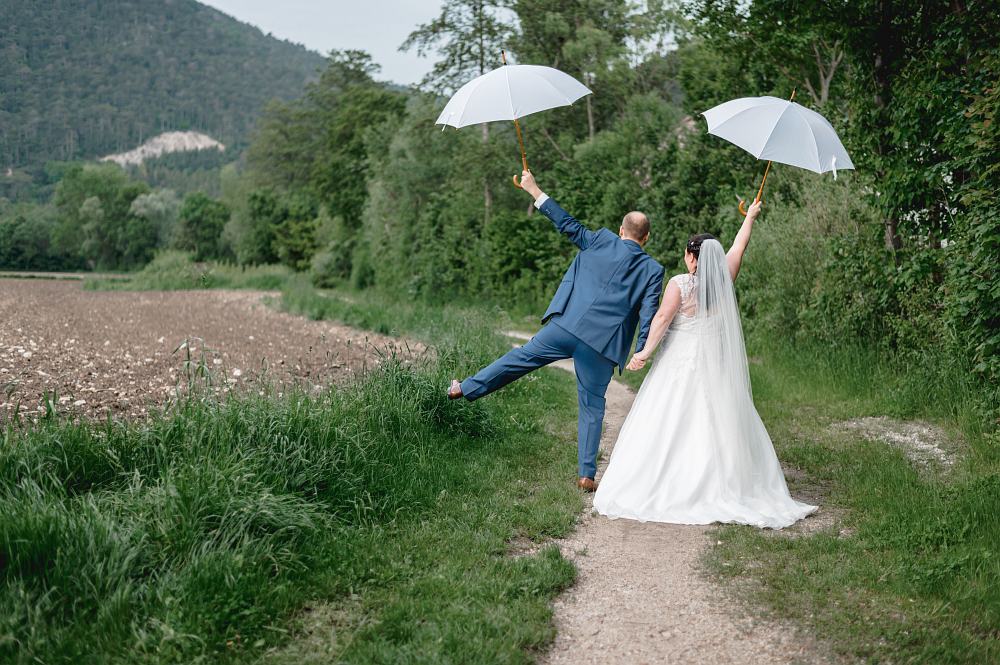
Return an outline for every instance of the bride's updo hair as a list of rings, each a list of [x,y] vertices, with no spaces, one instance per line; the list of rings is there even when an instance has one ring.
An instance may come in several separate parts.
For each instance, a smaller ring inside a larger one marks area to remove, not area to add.
[[[701,234],[696,234],[691,236],[688,241],[686,247],[687,251],[693,255],[697,259],[700,253],[702,243],[707,240],[713,240],[717,238],[713,235],[708,233],[703,233]]]

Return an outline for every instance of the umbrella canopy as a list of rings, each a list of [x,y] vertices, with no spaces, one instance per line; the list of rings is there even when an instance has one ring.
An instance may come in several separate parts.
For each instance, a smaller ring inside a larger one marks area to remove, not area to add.
[[[792,101],[769,96],[736,99],[719,105],[703,113],[708,125],[708,131],[742,148],[756,157],[806,169],[819,173],[854,168],[853,163],[831,124],[821,115]]]
[[[570,105],[583,96],[591,94],[591,90],[569,75],[549,67],[533,65],[504,65],[467,83],[453,95],[435,123],[457,128],[492,121],[512,121],[530,114],[557,107]]]

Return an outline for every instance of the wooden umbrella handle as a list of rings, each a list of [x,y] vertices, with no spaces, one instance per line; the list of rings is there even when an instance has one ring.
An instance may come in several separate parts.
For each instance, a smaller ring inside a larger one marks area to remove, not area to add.
[[[514,124],[518,140],[521,153],[523,170],[528,171],[529,170],[521,131],[518,120],[515,117]],[[515,187],[522,189],[522,187],[518,179],[518,175],[516,174],[512,176],[512,180]]]
[[[529,170],[527,162],[523,139],[519,123],[517,118],[513,119],[521,154],[523,171],[527,171]],[[518,179],[518,175],[516,174],[512,176],[512,181],[515,187],[522,190],[523,188]],[[501,50],[502,61],[504,66],[508,65],[505,50]]]
[[[772,162],[768,161],[762,181],[754,201],[755,203],[762,201],[762,193]],[[738,207],[740,212],[744,216],[746,216],[748,211],[745,206],[745,200],[741,199]]]

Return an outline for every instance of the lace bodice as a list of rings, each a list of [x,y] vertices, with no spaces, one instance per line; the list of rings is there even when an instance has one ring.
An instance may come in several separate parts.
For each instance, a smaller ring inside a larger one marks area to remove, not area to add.
[[[673,276],[670,281],[676,284],[680,290],[681,302],[678,314],[688,319],[692,319],[696,316],[697,310],[697,276],[689,273],[686,273]]]

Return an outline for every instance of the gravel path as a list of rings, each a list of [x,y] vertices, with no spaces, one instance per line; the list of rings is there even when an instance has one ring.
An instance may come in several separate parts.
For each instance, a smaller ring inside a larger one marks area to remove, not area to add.
[[[0,279],[0,424],[16,412],[31,419],[44,412],[43,394],[55,392],[58,411],[90,417],[141,417],[173,395],[186,381],[185,361],[188,356],[210,372],[214,390],[260,389],[262,382],[280,390],[293,383],[308,389],[347,379],[366,365],[377,364],[387,348],[407,354],[396,339],[324,321],[311,321],[277,311],[263,302],[268,293],[247,291],[100,292],[82,290],[80,282],[30,279]],[[189,346],[175,352],[187,339]]]
[[[699,561],[711,541],[712,527],[661,524],[609,519],[592,513],[592,495],[588,495],[587,505],[574,533],[557,543],[564,555],[578,567],[577,582],[554,602],[557,636],[550,650],[540,660],[546,664],[647,663],[738,663],[742,665],[762,663],[827,663],[822,649],[792,628],[750,617],[700,572]],[[598,482],[635,396],[631,390],[615,380],[609,385]],[[525,342],[531,335],[508,331],[508,335]],[[572,361],[564,361],[555,365],[572,372]]]

